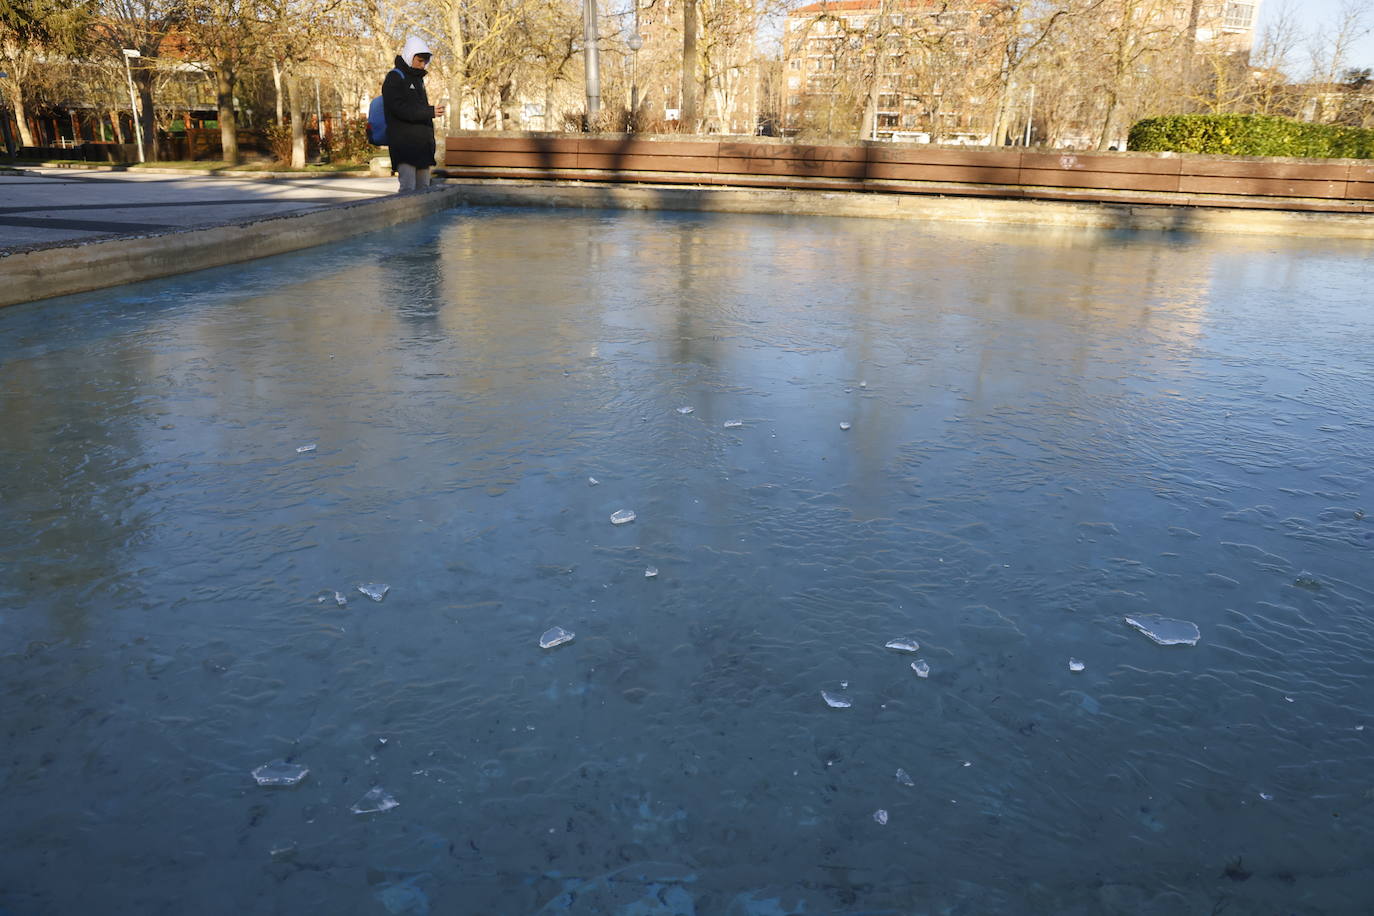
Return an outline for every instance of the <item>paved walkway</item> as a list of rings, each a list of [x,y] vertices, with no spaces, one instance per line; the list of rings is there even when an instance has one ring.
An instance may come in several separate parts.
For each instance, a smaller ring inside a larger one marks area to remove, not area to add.
[[[0,175],[0,250],[29,248],[60,242],[156,232],[234,222],[393,194],[396,189],[396,179],[305,176],[279,179],[154,174],[25,167],[23,175]]]

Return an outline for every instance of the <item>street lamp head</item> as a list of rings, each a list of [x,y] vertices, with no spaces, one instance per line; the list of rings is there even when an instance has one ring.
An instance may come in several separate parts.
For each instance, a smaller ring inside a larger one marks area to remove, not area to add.
[[[642,38],[637,32],[633,32],[628,38],[626,43],[628,48],[633,52],[638,52],[643,46],[643,42]]]
[[[141,58],[141,52],[136,49],[124,48],[126,49],[122,49],[122,54],[127,58]]]

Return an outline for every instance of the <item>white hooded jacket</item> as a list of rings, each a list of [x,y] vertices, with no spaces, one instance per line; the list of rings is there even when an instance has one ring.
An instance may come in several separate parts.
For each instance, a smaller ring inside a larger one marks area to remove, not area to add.
[[[403,61],[409,66],[416,54],[434,54],[424,40],[415,36],[411,36],[406,41],[400,55]]]

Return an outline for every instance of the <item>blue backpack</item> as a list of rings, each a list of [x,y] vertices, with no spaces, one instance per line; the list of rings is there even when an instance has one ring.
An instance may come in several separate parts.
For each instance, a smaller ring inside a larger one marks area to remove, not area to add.
[[[368,111],[367,124],[367,140],[375,146],[384,146],[388,145],[387,136],[387,128],[383,96],[379,95],[371,100]],[[404,75],[398,67],[392,70],[404,79]]]

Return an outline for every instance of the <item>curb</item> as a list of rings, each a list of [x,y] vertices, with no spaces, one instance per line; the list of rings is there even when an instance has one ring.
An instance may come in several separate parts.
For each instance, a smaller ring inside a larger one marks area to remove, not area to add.
[[[183,175],[211,178],[287,179],[294,178],[301,179],[379,177],[366,168],[343,171],[267,171],[230,168],[218,169],[206,169],[163,167],[146,167],[132,168],[100,163],[28,162],[23,167],[57,169],[73,171],[117,172],[130,174]]]
[[[451,207],[459,200],[455,189],[440,185],[425,192],[352,202],[242,222],[139,236],[57,244],[0,254],[0,307],[109,287],[256,259],[342,240],[417,219]]]

